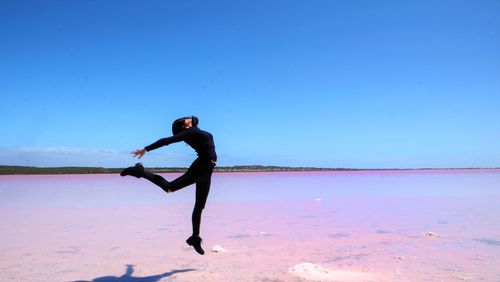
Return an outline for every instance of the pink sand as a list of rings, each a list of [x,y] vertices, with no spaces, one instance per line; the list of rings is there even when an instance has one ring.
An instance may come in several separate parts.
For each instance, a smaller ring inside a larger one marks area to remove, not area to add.
[[[190,216],[194,195],[194,186],[169,195],[144,180],[105,175],[0,176],[0,281],[134,281],[134,277],[150,281],[305,281],[289,271],[293,266],[305,262],[313,263],[331,271],[333,281],[500,281],[500,170],[466,170],[458,171],[311,172],[297,173],[218,173],[214,175],[212,191],[203,216],[202,233],[206,255],[200,256],[183,242],[191,233]],[[212,245],[220,245],[226,250],[221,253],[209,252]],[[427,237],[425,232],[435,232],[440,237]],[[165,174],[166,179],[171,179],[178,174]]]

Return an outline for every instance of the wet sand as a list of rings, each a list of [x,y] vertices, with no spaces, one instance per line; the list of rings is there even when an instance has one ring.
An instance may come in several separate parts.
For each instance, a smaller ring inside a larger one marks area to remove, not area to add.
[[[322,172],[280,173],[218,173],[214,175],[212,192],[203,215],[202,232],[206,254],[201,256],[183,242],[191,233],[190,219],[194,195],[194,186],[169,195],[144,180],[108,175],[0,176],[0,281],[270,281],[479,281],[500,281],[500,174],[500,170],[465,171]],[[298,273],[307,270],[301,263],[310,263],[319,267],[308,273]],[[217,253],[209,251],[216,244],[225,250]],[[168,180],[179,174],[165,174]]]

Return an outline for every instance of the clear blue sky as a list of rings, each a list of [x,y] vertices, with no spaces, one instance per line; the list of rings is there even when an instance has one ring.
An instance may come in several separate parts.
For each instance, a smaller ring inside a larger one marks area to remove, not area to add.
[[[76,165],[123,167],[135,163],[128,153],[171,134],[170,125],[175,118],[193,114],[200,118],[200,128],[214,133],[220,165],[250,164],[363,168],[454,167],[500,167],[500,1],[174,1],[33,1],[1,0],[0,5],[0,164],[53,166]],[[188,166],[195,156],[191,149],[181,144],[175,144],[149,153],[142,160],[146,166]]]

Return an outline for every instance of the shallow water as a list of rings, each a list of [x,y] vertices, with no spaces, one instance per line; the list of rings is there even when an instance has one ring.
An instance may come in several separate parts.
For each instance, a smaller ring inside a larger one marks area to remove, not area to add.
[[[107,281],[132,281],[131,277],[141,277],[148,281],[302,281],[287,271],[294,265],[303,262],[312,262],[338,273],[337,280],[344,279],[345,270],[352,274],[348,280],[367,281],[500,281],[500,272],[497,266],[500,262],[500,170],[452,170],[444,171],[281,172],[277,173],[214,173],[211,193],[203,216],[202,235],[207,255],[200,257],[183,242],[190,233],[190,216],[194,195],[194,185],[168,195],[144,179],[124,178],[114,175],[78,175],[0,176],[0,281],[60,281],[91,280],[108,276]],[[209,251],[216,243],[227,250],[216,254]],[[163,174],[169,180],[179,174]],[[111,280],[124,275],[127,270],[130,275],[118,280]]]

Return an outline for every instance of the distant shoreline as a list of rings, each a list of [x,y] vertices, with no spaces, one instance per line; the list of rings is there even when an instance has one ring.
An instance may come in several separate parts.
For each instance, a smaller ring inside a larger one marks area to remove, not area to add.
[[[433,170],[439,171],[452,170],[495,170],[500,168],[395,168],[373,169],[339,168],[298,167],[274,166],[252,165],[244,165],[240,166],[231,166],[215,167],[214,172],[295,172],[318,171],[410,171]],[[123,168],[84,167],[45,167],[23,166],[6,166],[0,165],[0,175],[33,175],[56,174],[108,174],[119,173]],[[153,167],[147,169],[153,172],[160,173],[175,173],[184,172],[188,169],[184,167],[171,167],[167,168]]]

